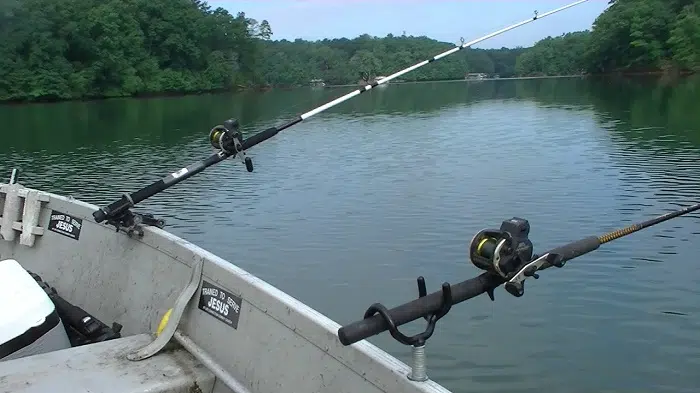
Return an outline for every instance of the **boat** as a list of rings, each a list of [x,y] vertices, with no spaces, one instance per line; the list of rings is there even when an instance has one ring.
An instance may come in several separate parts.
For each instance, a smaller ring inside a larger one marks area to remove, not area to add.
[[[523,296],[525,279],[550,266],[562,267],[565,261],[594,250],[602,244],[700,208],[700,204],[598,237],[594,236],[566,245],[537,257],[532,255],[528,221],[514,218],[503,222],[501,229],[478,232],[470,244],[470,260],[485,273],[452,286],[444,282],[440,291],[427,294],[423,277],[417,279],[419,298],[389,310],[378,302],[370,306],[361,319],[343,326],[232,263],[165,230],[164,220],[131,210],[136,204],[228,158],[239,158],[250,173],[254,165],[246,150],[311,117],[377,86],[371,83],[301,115],[290,121],[243,139],[236,119],[229,119],[211,129],[208,140],[216,152],[102,208],[71,197],[25,186],[14,169],[8,182],[0,185],[0,393],[33,393],[62,391],[100,393],[180,392],[197,393],[349,392],[450,393],[446,388],[428,377],[425,344],[435,330],[435,324],[456,304],[487,292],[493,300],[493,290],[502,284],[513,296]],[[589,0],[580,0],[456,47],[387,77],[392,79],[486,39]],[[365,340],[387,330],[395,340],[412,348],[410,366]],[[408,338],[397,329],[401,325],[423,318],[427,321],[426,330]]]
[[[519,298],[524,294],[524,280],[549,267],[563,267],[566,262],[595,250],[601,245],[699,209],[700,203],[601,235],[587,237],[536,256],[529,238],[529,222],[516,217],[503,221],[500,228],[478,231],[468,246],[470,261],[485,273],[453,285],[444,282],[441,290],[427,295],[423,277],[417,278],[419,298],[389,310],[378,302],[369,307],[361,320],[343,326],[237,266],[163,229],[164,222],[146,214],[130,213],[134,224],[114,230],[113,222],[94,219],[105,209],[73,198],[31,188],[18,183],[17,171],[13,171],[10,182],[0,186],[0,393],[38,393],[64,391],[79,393],[183,393],[356,392],[450,393],[448,389],[427,377],[425,344],[434,331],[435,323],[456,304],[485,293],[493,300],[494,290],[504,283],[506,291]],[[413,348],[410,367],[364,339],[388,330],[394,339]],[[397,326],[422,318],[428,320],[426,331],[407,338]]]
[[[419,392],[444,393],[449,391],[432,380],[414,381],[408,378],[411,368],[366,340],[347,347],[337,339],[340,325],[287,294],[227,261],[157,226],[143,226],[137,235],[95,222],[92,218],[98,207],[73,198],[25,187],[14,177],[14,182],[0,184],[1,239],[0,248],[0,285],[12,288],[12,283],[26,283],[28,279],[16,271],[19,265],[36,285],[33,292],[25,285],[20,287],[24,301],[12,300],[21,310],[36,309],[32,293],[52,293],[62,300],[63,306],[55,301],[65,331],[72,326],[67,308],[77,308],[79,326],[85,317],[98,322],[97,339],[71,345],[63,334],[53,346],[46,342],[21,357],[0,356],[0,392],[25,393],[62,391],[135,393],[140,392]],[[28,346],[49,331],[29,325],[18,338]],[[7,298],[0,289],[0,309],[6,314],[10,308]],[[10,329],[7,313],[0,321],[0,337]],[[49,307],[35,319],[49,321]],[[9,346],[0,342],[0,355]],[[49,328],[61,327],[56,320]]]
[[[322,88],[326,86],[326,84],[324,80],[322,79],[312,79],[310,82],[310,86],[313,88]]]

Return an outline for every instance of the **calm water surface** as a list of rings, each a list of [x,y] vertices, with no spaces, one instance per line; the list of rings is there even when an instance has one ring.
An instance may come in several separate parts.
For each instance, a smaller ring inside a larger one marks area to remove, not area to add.
[[[143,203],[141,208],[167,219],[168,229],[257,275],[343,324],[359,319],[370,304],[379,300],[392,307],[416,297],[415,277],[423,274],[431,292],[443,281],[455,283],[479,274],[466,255],[468,243],[477,231],[514,216],[529,219],[536,253],[588,235],[600,234],[700,199],[700,81],[690,79],[674,83],[649,81],[589,81],[574,79],[396,85],[370,92],[288,130],[250,151],[257,170],[249,174],[238,161],[225,162]],[[608,245],[557,270],[543,272],[539,281],[529,281],[525,296],[518,299],[499,289],[494,303],[484,296],[456,306],[440,323],[428,345],[430,377],[456,392],[695,392],[700,384],[700,214],[665,223]],[[213,152],[205,140],[211,127],[234,115],[248,134],[289,119],[347,90],[301,90],[161,99],[0,107],[0,173],[6,176],[12,166],[19,166],[24,184],[74,196],[101,205]],[[406,362],[411,352],[384,334],[370,340]]]

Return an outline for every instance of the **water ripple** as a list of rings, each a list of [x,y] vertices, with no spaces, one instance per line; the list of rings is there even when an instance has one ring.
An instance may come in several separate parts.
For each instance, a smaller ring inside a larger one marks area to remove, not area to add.
[[[139,207],[167,219],[169,230],[234,262],[340,322],[356,321],[370,303],[400,304],[416,296],[415,276],[424,275],[431,291],[444,281],[457,282],[479,273],[466,259],[467,242],[483,227],[497,228],[502,220],[518,215],[531,221],[531,237],[538,252],[587,235],[600,234],[698,201],[700,190],[700,149],[677,130],[651,125],[641,125],[595,112],[589,104],[543,103],[510,97],[505,99],[461,100],[428,107],[416,104],[412,112],[392,108],[360,114],[331,112],[283,133],[250,151],[257,170],[249,174],[236,161],[219,164],[149,200]],[[430,376],[455,392],[531,392],[555,389],[560,392],[627,391],[691,392],[700,382],[695,375],[700,362],[700,291],[697,284],[700,279],[700,214],[692,214],[618,240],[559,269],[543,271],[540,280],[528,282],[526,297],[517,300],[499,288],[494,304],[484,297],[455,308],[442,320],[428,346]],[[21,166],[23,184],[72,195],[100,206],[212,153],[203,136],[195,133],[160,139],[149,134],[125,136],[105,125],[103,143],[55,151],[29,152],[14,148],[0,152],[0,170]],[[411,352],[382,335],[371,340],[407,362]],[[258,119],[249,126],[258,130],[276,123],[277,117]],[[207,125],[208,117],[196,120]]]

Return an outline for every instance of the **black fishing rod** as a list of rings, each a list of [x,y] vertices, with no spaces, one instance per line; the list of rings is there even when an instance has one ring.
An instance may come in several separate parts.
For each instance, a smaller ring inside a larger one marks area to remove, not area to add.
[[[378,81],[373,82],[298,116],[293,120],[279,126],[269,128],[244,140],[240,131],[238,121],[234,119],[226,120],[223,125],[218,125],[210,131],[209,140],[213,147],[220,150],[205,159],[174,172],[155,182],[139,190],[129,194],[125,194],[119,199],[105,207],[99,209],[92,214],[97,224],[105,220],[110,224],[114,225],[117,229],[124,228],[130,236],[135,230],[142,236],[141,224],[163,227],[164,222],[156,219],[151,215],[134,214],[128,210],[138,203],[230,157],[238,156],[245,165],[248,172],[253,172],[253,164],[251,159],[244,154],[246,150],[311,117],[365,92],[381,84],[387,83],[400,76],[480,42],[537,20],[583,3],[589,0],[580,0],[539,15],[536,11],[534,16],[525,20],[466,43],[462,39],[462,44],[404,69]]]
[[[340,342],[346,346],[388,330],[396,340],[406,345],[421,347],[434,331],[435,323],[449,311],[452,306],[485,293],[494,301],[494,290],[505,282],[505,290],[518,298],[524,294],[524,282],[529,277],[540,278],[536,272],[553,266],[561,268],[568,261],[598,249],[600,245],[608,243],[649,227],[692,212],[700,210],[700,203],[599,236],[590,236],[551,250],[540,256],[533,255],[533,244],[528,238],[530,227],[528,220],[517,218],[503,221],[499,229],[486,229],[477,233],[470,242],[469,251],[471,263],[486,272],[478,276],[453,285],[444,283],[441,290],[426,295],[425,283],[422,277],[418,277],[419,298],[389,310],[381,304],[375,302],[366,312],[363,319],[342,327],[337,331]],[[428,319],[428,327],[424,332],[408,338],[398,331],[397,327],[420,318]]]

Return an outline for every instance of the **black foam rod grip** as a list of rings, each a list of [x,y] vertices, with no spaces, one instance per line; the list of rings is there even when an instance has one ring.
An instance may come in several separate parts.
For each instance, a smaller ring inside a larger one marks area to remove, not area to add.
[[[246,150],[274,136],[280,131],[277,127],[271,127],[259,133],[254,135],[247,139],[243,141],[242,146],[242,150]]]
[[[599,247],[601,243],[597,236],[591,236],[568,244],[549,251],[550,254],[555,254],[559,256],[557,263],[562,263],[580,256],[595,250]]]
[[[87,337],[89,337],[97,331],[100,326],[100,322],[96,320],[82,308],[75,306],[69,303],[57,294],[52,296],[52,300],[61,318],[65,320],[66,323],[75,329],[81,334]]]

